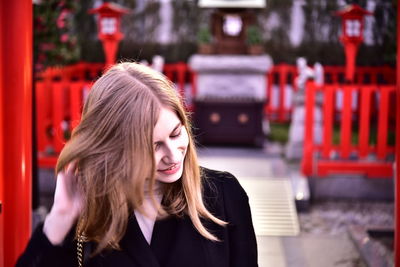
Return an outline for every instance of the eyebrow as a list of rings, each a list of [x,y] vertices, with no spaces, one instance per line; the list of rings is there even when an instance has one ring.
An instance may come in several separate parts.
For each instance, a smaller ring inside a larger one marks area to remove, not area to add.
[[[179,122],[178,123],[175,127],[171,132],[171,133],[175,132],[178,128],[182,126],[182,124],[183,123]]]

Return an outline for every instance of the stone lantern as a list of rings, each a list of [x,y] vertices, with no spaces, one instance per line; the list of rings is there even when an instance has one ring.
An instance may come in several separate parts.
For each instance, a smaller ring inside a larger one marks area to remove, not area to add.
[[[355,68],[355,61],[359,46],[363,40],[364,18],[365,15],[372,15],[372,13],[366,10],[355,4],[351,5],[348,5],[345,9],[340,11],[335,14],[342,18],[342,34],[340,40],[343,44],[345,48],[346,62],[346,72],[345,77],[348,82],[353,82],[354,78]]]

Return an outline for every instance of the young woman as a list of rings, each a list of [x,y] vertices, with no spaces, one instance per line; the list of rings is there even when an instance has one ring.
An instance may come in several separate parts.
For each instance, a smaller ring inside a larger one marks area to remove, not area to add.
[[[56,167],[57,181],[53,206],[44,223],[35,230],[25,251],[18,261],[18,266],[86,266],[201,267],[229,267],[233,266],[248,267],[257,266],[257,248],[247,196],[235,177],[230,174],[199,167],[188,120],[179,97],[171,83],[159,73],[147,67],[134,63],[121,63],[108,70],[93,86],[84,107],[81,121],[61,153]]]

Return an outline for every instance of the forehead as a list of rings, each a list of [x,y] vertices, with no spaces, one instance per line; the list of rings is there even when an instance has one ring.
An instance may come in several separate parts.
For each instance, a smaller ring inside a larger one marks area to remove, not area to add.
[[[154,140],[161,139],[166,136],[169,136],[170,134],[180,122],[180,120],[177,115],[174,111],[168,108],[162,107],[160,110],[159,114],[158,119],[154,128],[153,135]]]

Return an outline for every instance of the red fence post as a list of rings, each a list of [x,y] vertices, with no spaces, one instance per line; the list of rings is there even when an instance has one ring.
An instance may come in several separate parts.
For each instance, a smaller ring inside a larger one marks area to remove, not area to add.
[[[351,130],[352,116],[352,89],[355,90],[351,87],[353,86],[346,85],[342,87],[343,93],[343,104],[341,116],[341,121],[340,144],[340,156],[343,158],[348,158],[350,154],[351,148],[351,136],[352,128]]]
[[[336,84],[334,85],[330,85],[324,86],[324,95],[323,118],[323,156],[326,158],[330,156],[330,152],[332,148],[332,142],[334,115],[334,101],[333,101],[335,94],[335,89],[336,89],[338,85]]]
[[[81,115],[83,104],[83,88],[85,83],[83,82],[71,82],[69,87],[70,105],[70,121],[71,126],[69,130],[71,130],[76,127],[79,123]]]
[[[176,64],[177,80],[177,82],[179,90],[181,97],[183,97],[184,99],[185,93],[185,80],[186,76],[187,68],[186,64],[182,62]]]
[[[52,118],[53,140],[53,146],[56,153],[60,152],[63,146],[64,140],[62,127],[62,123],[64,119],[64,101],[63,103],[64,95],[64,82],[54,82],[52,88],[52,97],[53,95],[52,104],[52,114],[53,114]]]
[[[380,95],[380,100],[378,106],[379,106],[378,125],[377,130],[378,128],[377,139],[377,158],[380,159],[384,159],[387,154],[388,126],[389,104],[389,87],[383,86],[382,85],[379,89]]]
[[[173,82],[174,81],[174,77],[173,72],[175,68],[175,64],[167,64],[169,65],[164,65],[164,70],[165,74],[169,80]]]
[[[191,70],[192,74],[191,79],[191,83],[192,87],[191,90],[192,102],[192,106],[190,107],[190,111],[194,112],[195,105],[194,103],[196,99],[197,93],[197,87],[198,77],[196,72]]]
[[[285,90],[287,83],[287,76],[288,66],[286,65],[281,65],[280,70],[280,74],[279,91],[279,98],[278,117],[278,121],[283,122],[285,119],[285,105],[284,107],[285,99]]]
[[[2,134],[2,148],[0,152],[3,168],[0,176],[3,186],[4,200],[2,209],[3,223],[3,249],[0,254],[4,256],[4,267],[14,266],[17,258],[22,252],[29,238],[31,230],[31,207],[32,137],[32,9],[32,0],[21,0],[19,1],[0,1],[0,21],[1,49],[0,53],[1,64],[7,64],[1,68],[0,93],[2,97],[0,106],[2,115],[0,130]]]
[[[314,113],[315,97],[315,93],[316,87],[314,82],[306,82],[306,92],[305,115],[305,123],[304,144],[303,157],[301,165],[302,171],[306,176],[310,176],[312,174],[313,166],[313,145],[314,139],[313,135]]]
[[[369,151],[370,121],[371,99],[371,95],[372,89],[371,87],[363,87],[360,93],[361,97],[360,105],[361,104],[360,110],[359,131],[359,156],[361,157],[365,157],[368,155]]]
[[[44,152],[46,148],[47,143],[46,132],[47,124],[46,126],[47,119],[48,121],[46,110],[46,104],[48,101],[45,89],[45,83],[42,81],[37,81],[35,85],[36,91],[36,120],[37,142],[37,148],[39,152]]]

